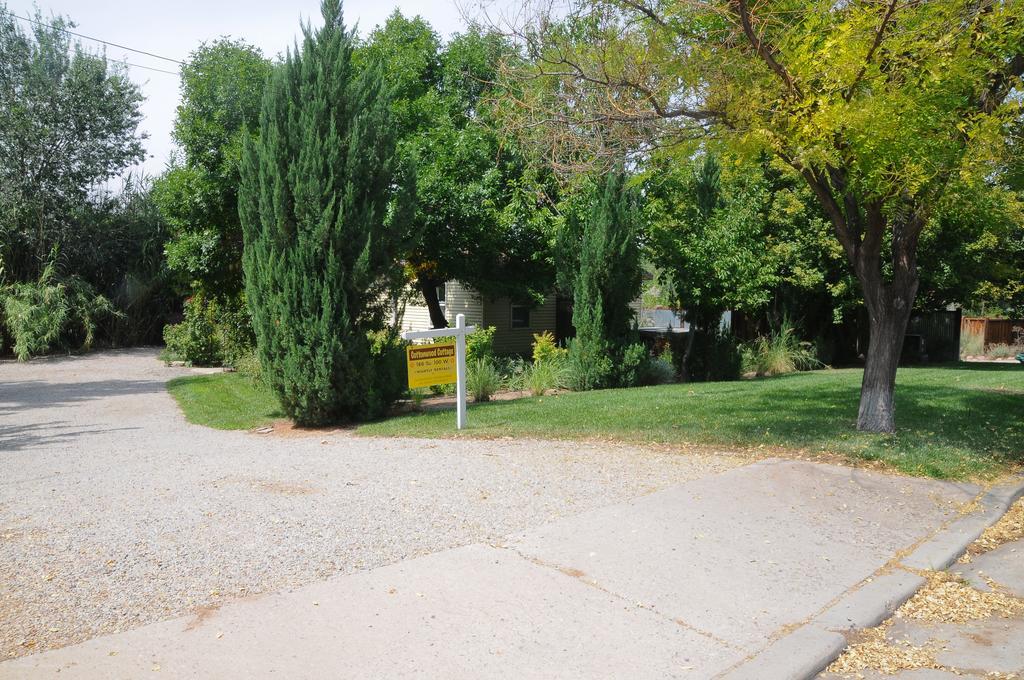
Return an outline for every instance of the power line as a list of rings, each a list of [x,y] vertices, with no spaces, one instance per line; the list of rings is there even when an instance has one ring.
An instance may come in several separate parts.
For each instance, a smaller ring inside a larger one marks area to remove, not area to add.
[[[68,30],[63,28],[11,13],[11,16],[41,26],[61,31],[74,36],[122,49],[181,65],[185,65],[182,61],[125,46],[120,44],[96,38]],[[146,68],[150,70],[177,75],[176,73],[133,64],[128,64],[142,68]]]
[[[121,60],[112,60],[116,63],[120,63],[130,67],[138,68],[156,72],[178,76],[179,73],[147,66],[136,64]]]

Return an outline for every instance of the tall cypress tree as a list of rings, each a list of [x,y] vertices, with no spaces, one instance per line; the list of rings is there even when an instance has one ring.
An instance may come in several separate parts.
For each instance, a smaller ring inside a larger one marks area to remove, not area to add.
[[[610,173],[605,182],[596,188],[592,207],[585,224],[575,230],[582,234],[579,250],[579,267],[575,278],[573,322],[577,335],[572,347],[571,358],[575,365],[574,375],[577,389],[591,389],[612,386],[617,382],[615,366],[623,357],[623,353],[632,338],[633,312],[629,305],[639,294],[641,282],[637,196],[625,186],[624,172]]]
[[[245,145],[238,210],[243,224],[245,284],[263,367],[288,416],[303,426],[375,416],[392,396],[377,377],[368,334],[385,327],[387,292],[399,274],[401,196],[393,189],[400,181],[395,152],[396,138],[390,115],[390,98],[378,65],[357,69],[353,63],[354,33],[343,25],[341,0],[323,0],[323,25],[318,31],[304,25],[302,41],[273,72],[263,98],[258,139]]]

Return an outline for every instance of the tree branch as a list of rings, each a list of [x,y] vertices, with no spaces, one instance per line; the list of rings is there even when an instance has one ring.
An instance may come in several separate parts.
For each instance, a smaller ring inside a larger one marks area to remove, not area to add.
[[[802,97],[802,93],[798,85],[788,71],[775,57],[778,52],[775,48],[763,42],[754,30],[747,0],[730,0],[730,3],[739,19],[744,33],[756,52],[769,67],[774,72],[783,80],[789,90],[798,97]]]
[[[856,87],[864,76],[872,60],[875,53],[881,44],[886,30],[898,4],[898,0],[890,0],[876,33],[875,38],[866,56],[863,64],[854,79],[851,83],[843,97],[845,101],[849,102],[854,94]]]
[[[644,3],[631,0],[619,0],[623,5],[636,11],[643,15],[658,25],[664,28],[668,28],[668,25],[666,21],[655,13],[653,9],[649,7]]]
[[[1024,52],[1013,56],[1009,61],[1005,69],[995,74],[990,82],[989,87],[984,90],[978,100],[977,107],[983,113],[988,114],[993,113],[998,106],[1002,103],[1013,89],[1015,80],[1024,76]]]

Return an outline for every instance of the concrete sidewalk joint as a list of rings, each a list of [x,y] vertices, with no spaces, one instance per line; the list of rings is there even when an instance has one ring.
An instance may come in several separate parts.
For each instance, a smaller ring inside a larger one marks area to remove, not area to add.
[[[724,680],[740,680],[769,677],[780,680],[811,680],[840,655],[847,645],[847,633],[873,627],[887,619],[925,583],[925,579],[902,568],[914,570],[942,570],[952,565],[985,530],[999,520],[1015,502],[1024,495],[1024,476],[1019,481],[992,488],[979,499],[980,511],[953,521],[919,546],[893,570],[871,578],[850,591],[820,614],[720,676]]]
[[[524,554],[513,546],[506,544],[497,544],[492,547],[509,551],[524,560],[536,566],[558,572],[561,576],[571,578],[606,595],[617,599],[630,606],[645,610],[659,617],[665,621],[695,633],[727,648],[740,651],[740,647],[712,633],[695,626],[680,618],[673,618],[658,609],[655,605],[637,601],[632,601],[627,597],[604,586],[580,570],[565,566],[536,557]]]

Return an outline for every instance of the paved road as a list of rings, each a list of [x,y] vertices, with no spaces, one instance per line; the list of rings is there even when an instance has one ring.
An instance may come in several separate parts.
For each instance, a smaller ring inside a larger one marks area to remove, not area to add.
[[[207,430],[185,424],[162,388],[167,378],[182,371],[162,367],[149,352],[140,351],[0,367],[0,630],[7,655],[25,655],[0,664],[0,678],[49,677],[117,678],[162,673],[170,677],[554,677],[705,678],[730,672],[860,589],[891,576],[894,562],[946,525],[978,491],[975,487],[891,476],[828,465],[774,459],[741,466],[739,459],[539,442],[430,442],[358,439],[345,433],[286,439]],[[812,654],[816,639],[797,651]]]

